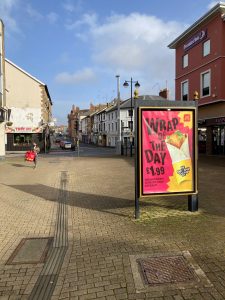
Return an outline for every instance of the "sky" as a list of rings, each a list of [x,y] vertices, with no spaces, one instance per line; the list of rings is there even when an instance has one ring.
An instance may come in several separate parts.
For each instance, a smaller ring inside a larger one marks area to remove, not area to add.
[[[132,80],[140,82],[139,95],[158,95],[159,90],[167,87],[170,92],[170,99],[174,99],[175,77],[175,51],[168,48],[168,44],[209,10],[218,1],[198,0],[163,0],[159,1],[153,0],[0,0],[0,17],[3,21],[5,26],[5,56],[21,68],[47,85],[53,104],[53,115],[57,120],[58,124],[67,124],[67,116],[73,105],[77,106],[81,109],[89,108],[90,103],[96,104],[109,102],[117,97],[117,82],[116,75],[120,75],[120,94],[122,99],[129,99],[131,90],[123,87],[124,80]]]

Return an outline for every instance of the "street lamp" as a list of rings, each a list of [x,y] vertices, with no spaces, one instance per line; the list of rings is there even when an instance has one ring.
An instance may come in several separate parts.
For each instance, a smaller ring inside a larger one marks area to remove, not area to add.
[[[117,81],[117,129],[118,133],[117,142],[116,148],[117,146],[117,154],[121,154],[121,134],[120,117],[120,75],[116,75]]]
[[[130,81],[126,80],[123,85],[125,88],[128,87],[129,87],[129,83],[130,83],[131,91],[131,98],[130,115],[131,119],[130,130],[130,155],[132,158],[132,152],[133,136],[133,102],[132,104],[133,100],[133,93],[132,88],[134,83],[135,87],[135,88],[139,88],[140,86],[139,82],[137,81],[133,81],[132,76]]]

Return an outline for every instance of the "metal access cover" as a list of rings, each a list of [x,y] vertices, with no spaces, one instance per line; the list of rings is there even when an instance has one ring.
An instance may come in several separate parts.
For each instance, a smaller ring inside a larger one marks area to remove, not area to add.
[[[48,251],[53,241],[53,238],[25,238],[21,240],[21,241],[8,260],[6,264],[34,264],[41,263],[45,262],[45,261],[47,257]]]
[[[143,277],[146,283],[147,284],[152,286],[155,285],[174,283],[185,283],[196,280],[195,275],[193,271],[188,265],[184,257],[182,255],[178,256],[172,256],[168,257],[164,256],[158,257],[150,257],[142,259],[138,259],[138,262],[141,268]]]

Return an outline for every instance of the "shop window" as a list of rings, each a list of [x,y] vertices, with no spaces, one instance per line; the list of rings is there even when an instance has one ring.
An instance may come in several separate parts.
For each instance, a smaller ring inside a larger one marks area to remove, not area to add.
[[[208,72],[201,73],[201,95],[202,97],[209,96],[210,94],[210,71],[206,71]]]
[[[14,146],[31,146],[32,144],[32,134],[23,134],[17,133],[19,134],[14,134]]]
[[[203,43],[203,55],[204,57],[210,54],[210,40],[207,40],[207,41]]]
[[[182,67],[184,68],[188,66],[188,54],[187,54],[183,56],[182,59]]]
[[[188,80],[187,80],[181,83],[181,100],[186,101],[188,100]]]

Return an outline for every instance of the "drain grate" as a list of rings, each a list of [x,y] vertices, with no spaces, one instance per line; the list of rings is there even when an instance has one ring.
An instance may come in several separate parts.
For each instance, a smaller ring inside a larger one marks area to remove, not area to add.
[[[53,240],[53,238],[25,238],[21,240],[21,241],[8,260],[6,264],[33,264],[42,263],[46,260],[49,249],[52,244]]]
[[[184,257],[180,255],[181,256],[159,257],[150,257],[142,259],[137,260],[141,268],[142,274],[146,284],[151,285],[151,286],[156,285],[174,283],[185,283],[197,280],[193,271],[188,265]]]

